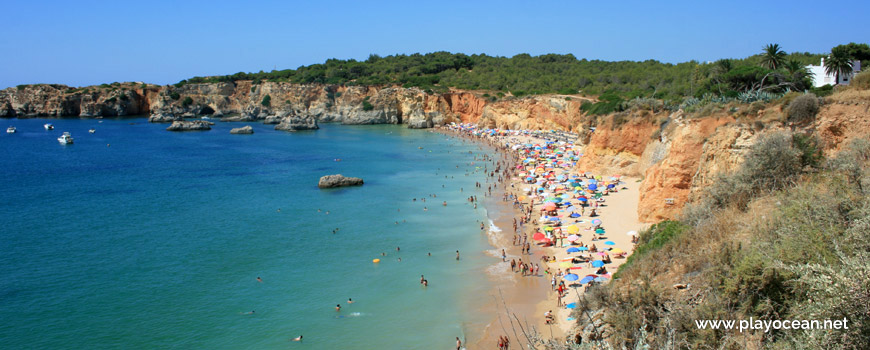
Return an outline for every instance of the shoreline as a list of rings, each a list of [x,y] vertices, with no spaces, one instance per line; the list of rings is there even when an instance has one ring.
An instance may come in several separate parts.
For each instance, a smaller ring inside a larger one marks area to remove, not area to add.
[[[570,317],[572,309],[564,306],[578,301],[583,292],[579,286],[569,281],[565,281],[567,288],[560,303],[552,284],[554,274],[557,282],[564,278],[562,260],[575,255],[567,253],[565,248],[578,245],[565,242],[565,234],[552,236],[560,246],[539,246],[531,237],[537,232],[543,232],[543,225],[536,220],[543,206],[543,198],[534,201],[534,196],[522,197],[530,185],[518,176],[520,159],[509,146],[525,143],[545,144],[546,140],[535,135],[477,136],[462,131],[445,128],[437,131],[475,141],[490,147],[506,165],[500,181],[495,181],[492,195],[486,196],[484,202],[488,219],[501,231],[488,233],[489,243],[500,257],[502,248],[507,252],[506,262],[497,262],[487,268],[486,274],[491,285],[488,296],[491,301],[481,305],[476,312],[491,315],[491,320],[480,333],[473,332],[467,343],[468,349],[493,348],[502,336],[506,336],[514,346],[543,341],[556,341],[561,343],[573,337],[575,321]],[[575,219],[577,226],[588,226],[576,233],[582,237],[578,242],[586,242],[602,251],[615,246],[626,253],[610,259],[610,253],[598,252],[610,260],[604,267],[610,271],[603,275],[593,275],[598,269],[587,265],[571,267],[570,272],[581,277],[588,275],[606,278],[604,284],[634,250],[631,236],[627,232],[641,230],[647,226],[638,221],[637,207],[639,200],[640,178],[619,178],[614,192],[606,193],[596,207],[597,215],[593,218],[583,215]],[[523,276],[510,270],[510,259],[518,259],[533,265],[537,264],[540,270],[535,275]],[[526,213],[528,223],[519,225],[517,234],[527,237],[531,252],[523,255],[519,246],[513,244],[513,221],[522,222]],[[553,174],[560,176],[581,175],[573,165],[569,168],[556,168]],[[593,219],[601,220],[600,227],[608,229],[606,234],[596,235],[590,223]],[[546,322],[544,314],[552,310],[554,323]],[[559,214],[567,215],[577,208],[559,209]],[[487,176],[487,184],[492,183],[492,178]],[[547,262],[542,261],[544,256],[550,257]],[[525,199],[511,203],[517,199]]]

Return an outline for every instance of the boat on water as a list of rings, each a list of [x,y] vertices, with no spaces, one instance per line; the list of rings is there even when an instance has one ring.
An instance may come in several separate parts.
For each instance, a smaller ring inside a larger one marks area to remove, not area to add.
[[[46,130],[53,130],[54,128],[54,127],[51,123],[48,123],[44,124],[45,131]]]
[[[89,133],[93,134],[95,133],[95,129],[94,128],[90,128],[92,129],[89,129]]]
[[[73,144],[73,139],[69,132],[64,132],[59,138],[58,136],[58,140],[60,144]]]
[[[7,129],[7,133],[16,133],[17,131],[15,127],[13,126],[9,126]]]

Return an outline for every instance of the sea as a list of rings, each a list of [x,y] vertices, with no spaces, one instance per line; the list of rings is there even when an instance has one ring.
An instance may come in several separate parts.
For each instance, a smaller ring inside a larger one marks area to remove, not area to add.
[[[168,132],[165,124],[150,124],[145,117],[99,119],[4,119],[2,123],[17,127],[18,133],[0,135],[0,218],[0,348],[13,349],[428,349],[450,347],[492,316],[479,313],[481,303],[491,303],[485,269],[501,260],[491,255],[486,230],[491,230],[486,207],[469,203],[468,197],[485,195],[474,183],[486,181],[479,158],[487,150],[478,144],[439,133],[390,125],[352,126],[325,124],[317,131],[293,132],[274,131],[271,125],[252,123],[253,135],[231,135],[229,130],[246,124],[217,122],[209,132]],[[319,190],[318,179],[331,173],[364,178],[364,186]],[[72,133],[74,144],[62,146],[56,139],[64,131]],[[55,130],[44,130],[44,123],[53,123]],[[421,275],[429,282],[421,286]],[[302,334],[302,342],[291,341]]]

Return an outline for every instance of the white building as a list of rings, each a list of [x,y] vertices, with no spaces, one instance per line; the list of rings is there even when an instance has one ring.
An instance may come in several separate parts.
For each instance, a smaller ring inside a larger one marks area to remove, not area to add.
[[[837,84],[848,85],[851,78],[861,70],[861,63],[857,60],[852,61],[852,73],[845,75],[841,74],[838,81],[834,84],[835,75],[826,75],[824,63],[825,59],[824,56],[821,60],[821,65],[817,66],[813,65],[809,65],[805,68],[813,75],[813,87],[820,87],[826,85],[835,85]]]

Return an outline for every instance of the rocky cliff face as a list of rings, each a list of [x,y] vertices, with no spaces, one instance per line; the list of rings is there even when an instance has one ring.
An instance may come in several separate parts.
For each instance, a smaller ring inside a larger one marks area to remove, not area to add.
[[[86,117],[131,115],[146,114],[149,110],[150,100],[158,93],[159,87],[137,84],[127,83],[122,84],[95,86],[84,88],[72,88],[64,85],[48,84],[31,85],[0,90],[0,117],[10,118],[15,117],[23,118],[43,116],[52,117],[71,116]]]
[[[581,142],[584,154],[577,166],[578,170],[607,174],[621,174],[642,177],[638,214],[641,221],[652,222],[675,218],[686,204],[694,199],[721,174],[730,173],[738,169],[750,147],[762,133],[786,130],[812,134],[819,138],[826,153],[831,156],[854,137],[865,137],[870,129],[870,102],[857,103],[830,103],[823,106],[815,120],[807,125],[789,125],[780,118],[768,119],[762,124],[755,123],[761,119],[782,114],[778,106],[771,107],[750,118],[739,118],[726,113],[695,119],[686,116],[681,112],[642,116],[632,115],[626,117],[631,121],[613,128],[612,120],[601,124],[591,133],[585,130]]]
[[[443,93],[429,93],[417,88],[325,85],[315,83],[310,85],[270,82],[255,84],[251,81],[237,81],[224,83],[188,84],[178,87],[126,83],[73,89],[62,85],[31,85],[0,90],[0,117],[49,117],[72,116],[87,117],[150,114],[149,120],[153,122],[171,122],[189,118],[206,116],[227,121],[260,121],[277,124],[284,116],[292,115],[304,118],[312,117],[318,122],[335,122],[345,124],[404,124],[412,128],[426,128],[453,122],[479,122],[487,125],[508,128],[547,129],[569,130],[580,121],[579,102],[557,96],[520,98],[492,102],[477,93],[462,91],[451,91]]]

